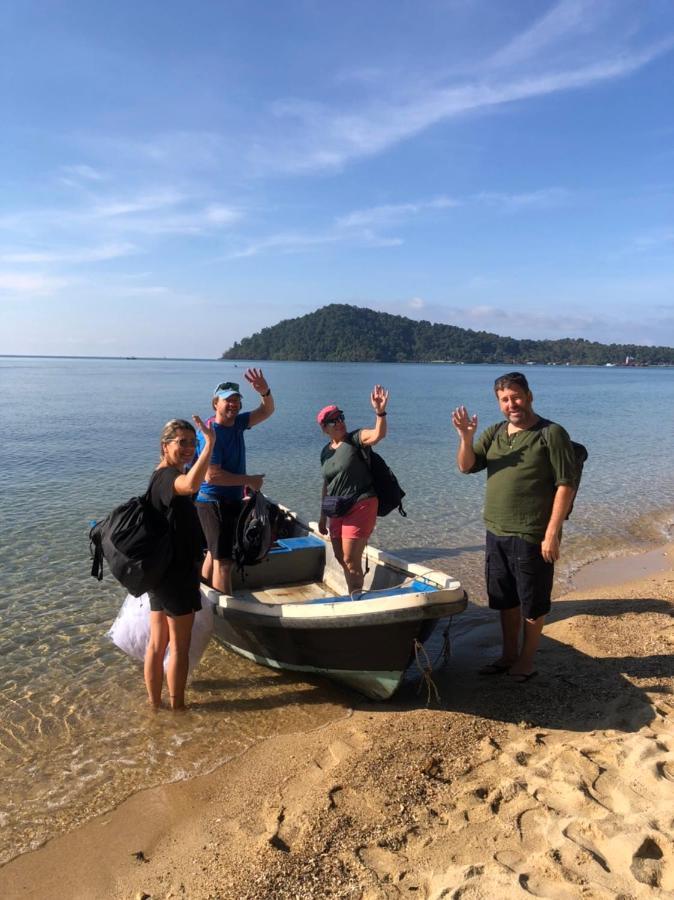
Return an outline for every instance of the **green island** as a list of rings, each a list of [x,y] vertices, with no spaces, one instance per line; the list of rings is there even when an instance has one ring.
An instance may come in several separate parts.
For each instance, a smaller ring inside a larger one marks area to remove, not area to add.
[[[674,365],[674,348],[629,344],[604,344],[577,338],[550,340],[517,339],[445,324],[432,323],[345,304],[330,304],[304,316],[284,320],[237,342],[222,354],[222,359],[357,362],[411,362],[470,364],[484,363],[509,364],[669,366]]]

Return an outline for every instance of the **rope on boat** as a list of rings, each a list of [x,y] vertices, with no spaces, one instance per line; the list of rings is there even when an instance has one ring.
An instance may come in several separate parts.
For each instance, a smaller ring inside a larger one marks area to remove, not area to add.
[[[432,663],[425,648],[419,640],[414,638],[413,645],[416,665],[422,677],[416,693],[420,692],[422,683],[426,683],[427,693],[427,706],[429,705],[433,695],[438,703],[441,698],[437,686],[431,677],[433,672],[440,662],[442,668],[448,664],[451,654],[451,646],[449,634],[453,618],[450,616],[443,631],[443,642],[440,651]],[[420,653],[424,654],[425,664],[420,661]]]
[[[436,665],[440,659],[443,667],[447,665],[451,656],[451,644],[449,634],[453,619],[451,615],[443,632],[443,641],[441,650],[435,662]]]
[[[437,687],[432,678],[433,666],[426,650],[422,642],[415,638],[413,644],[416,664],[422,676],[417,693],[421,690],[422,683],[425,683],[427,691],[427,700],[426,705],[429,706],[433,697],[439,703],[441,698]],[[420,661],[420,654],[423,654],[425,662]]]

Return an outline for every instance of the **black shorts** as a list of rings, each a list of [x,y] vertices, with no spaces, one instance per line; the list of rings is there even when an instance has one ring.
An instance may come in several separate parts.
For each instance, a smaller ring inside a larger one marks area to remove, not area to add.
[[[196,612],[202,608],[200,586],[200,573],[201,565],[200,561],[195,561],[192,567],[187,568],[183,565],[179,566],[170,566],[160,583],[152,590],[148,591],[151,611],[162,612],[171,617],[176,617]]]
[[[206,540],[207,548],[214,560],[231,561],[237,521],[243,505],[243,500],[216,500],[218,501],[200,502],[196,503],[199,518]]]
[[[521,606],[524,618],[534,620],[548,613],[551,607],[551,595],[555,564],[546,562],[542,556],[540,544],[530,542],[516,536],[500,537],[488,531],[486,538],[486,581],[490,609],[505,610]]]

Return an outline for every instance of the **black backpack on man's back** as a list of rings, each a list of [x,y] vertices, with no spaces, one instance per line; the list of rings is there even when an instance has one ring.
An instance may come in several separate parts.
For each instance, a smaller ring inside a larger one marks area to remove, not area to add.
[[[170,519],[150,504],[149,491],[142,496],[132,498],[114,509],[106,518],[93,526],[89,533],[92,562],[91,575],[101,581],[103,576],[103,558],[107,561],[113,575],[132,596],[138,597],[155,587],[165,574],[173,554],[172,530]]]

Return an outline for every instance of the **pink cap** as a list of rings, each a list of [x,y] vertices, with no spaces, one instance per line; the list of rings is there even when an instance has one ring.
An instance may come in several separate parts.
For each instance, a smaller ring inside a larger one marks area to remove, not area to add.
[[[323,425],[325,420],[330,417],[340,415],[342,412],[336,404],[332,404],[322,408],[318,413],[316,417],[317,421],[319,425]]]

